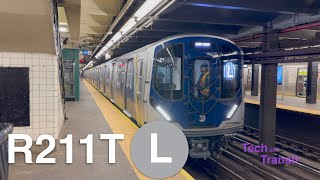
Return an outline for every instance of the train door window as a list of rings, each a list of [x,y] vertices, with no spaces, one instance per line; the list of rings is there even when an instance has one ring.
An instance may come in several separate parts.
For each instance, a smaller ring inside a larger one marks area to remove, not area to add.
[[[205,98],[209,97],[210,93],[210,64],[208,60],[195,60],[193,70],[194,68],[194,78],[193,76],[194,82],[194,92],[195,96],[202,99],[203,98],[207,99]]]
[[[177,99],[181,99],[183,95],[182,90],[182,70],[183,48],[183,44],[177,44],[167,47],[166,47],[159,51],[156,55],[154,61],[153,85],[154,89],[159,93],[159,95],[167,99],[173,100]]]
[[[128,61],[128,68],[127,72],[128,72],[126,84],[127,89],[129,86],[129,89],[131,89],[131,85],[132,73],[132,61],[130,61],[132,60]]]
[[[106,66],[106,81],[108,86],[110,82],[110,71],[109,73],[110,70],[108,66]]]
[[[119,87],[120,87],[120,78],[121,74],[120,69],[120,63],[117,63],[117,65],[115,69],[116,69],[116,77],[115,78],[116,82],[116,86]]]
[[[222,60],[222,71],[221,90],[221,98],[233,98],[237,93],[239,89],[240,85],[239,69],[238,68],[239,60],[237,59],[225,59],[227,60]]]
[[[118,65],[118,70],[119,80],[118,80],[120,84],[119,85],[120,87],[124,87],[125,81],[125,68],[126,64],[122,62],[121,61]]]
[[[143,69],[143,61],[142,61],[138,62],[139,71],[138,74],[139,85],[138,88],[138,94],[142,93],[141,92],[142,87],[143,85],[142,81]]]

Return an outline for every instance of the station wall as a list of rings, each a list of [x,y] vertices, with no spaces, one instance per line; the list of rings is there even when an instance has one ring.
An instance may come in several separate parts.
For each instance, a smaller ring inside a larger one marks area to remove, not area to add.
[[[49,134],[58,139],[59,134],[64,121],[64,117],[58,73],[58,60],[56,55],[40,53],[6,52],[0,52],[0,67],[29,67],[29,85],[30,119],[30,126],[15,127],[13,133],[26,134],[30,135],[35,140],[40,134]]]
[[[307,69],[307,63],[287,63],[285,64],[278,64],[283,66],[283,83],[277,85],[277,94],[282,96],[282,92],[285,96],[296,96],[297,77],[298,69]],[[251,85],[251,65],[247,65],[249,66],[243,70],[243,82],[244,86],[247,91],[250,91]],[[317,98],[320,99],[320,75],[318,78],[318,93]],[[259,73],[259,93],[260,91],[261,65],[259,68],[260,69]],[[319,75],[320,73],[320,63],[319,65]]]

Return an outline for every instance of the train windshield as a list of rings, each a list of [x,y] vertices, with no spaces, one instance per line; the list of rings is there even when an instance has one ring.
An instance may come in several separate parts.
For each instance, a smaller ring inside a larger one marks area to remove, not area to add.
[[[164,98],[172,100],[177,99],[181,99],[183,95],[182,92],[182,70],[183,48],[183,44],[178,44],[163,48],[157,53],[154,62],[154,87],[157,92]]]
[[[223,59],[222,62],[222,71],[221,90],[221,98],[233,98],[237,93],[240,87],[239,66],[239,59],[235,58],[226,59]]]

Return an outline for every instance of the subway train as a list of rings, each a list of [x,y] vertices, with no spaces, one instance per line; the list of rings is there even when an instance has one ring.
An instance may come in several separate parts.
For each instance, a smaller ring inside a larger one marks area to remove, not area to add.
[[[210,35],[178,35],[164,39],[131,52],[84,71],[84,77],[135,123],[139,126],[152,121],[168,121],[179,127],[184,133],[188,140],[189,146],[189,154],[191,158],[207,158],[216,153],[227,143],[227,135],[242,129],[244,121],[244,108],[242,83],[242,64],[243,52],[232,42],[224,38]]]

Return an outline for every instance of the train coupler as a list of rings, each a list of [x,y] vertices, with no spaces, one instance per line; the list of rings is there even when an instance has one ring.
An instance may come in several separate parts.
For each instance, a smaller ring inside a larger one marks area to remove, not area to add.
[[[206,159],[211,157],[211,154],[209,150],[209,140],[207,139],[193,139],[190,141],[191,145],[191,149],[189,149],[189,154],[191,158],[202,158],[206,160]]]

